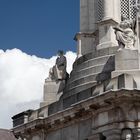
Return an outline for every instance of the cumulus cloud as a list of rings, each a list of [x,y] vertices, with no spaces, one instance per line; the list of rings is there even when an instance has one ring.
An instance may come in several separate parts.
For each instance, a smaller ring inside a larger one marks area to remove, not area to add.
[[[3,128],[7,128],[11,127],[11,125],[12,121],[10,117],[15,114],[30,108],[33,109],[38,107],[43,95],[43,91],[44,79],[48,77],[49,69],[55,64],[56,56],[54,56],[49,59],[40,58],[35,56],[31,56],[25,53],[18,49],[11,49],[13,50],[8,50],[4,52],[3,50],[0,50],[0,115],[0,127]],[[76,54],[70,51],[66,53],[67,61],[68,59],[68,64],[67,71],[70,72],[72,68],[72,65],[76,57]]]

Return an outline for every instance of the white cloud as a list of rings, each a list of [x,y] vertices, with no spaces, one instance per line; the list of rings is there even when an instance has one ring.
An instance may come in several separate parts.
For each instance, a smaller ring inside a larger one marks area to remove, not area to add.
[[[25,53],[18,49],[11,49],[13,50],[8,50],[4,52],[3,50],[0,50],[0,115],[0,127],[3,128],[7,128],[11,127],[11,123],[12,121],[10,117],[15,114],[27,109],[37,107],[42,98],[43,94],[43,87],[45,78],[48,76],[49,68],[53,66],[55,64],[56,56],[54,56],[49,59],[45,59],[34,56],[31,56]],[[67,71],[70,72],[72,68],[72,64],[76,58],[76,54],[70,51],[66,53],[66,55],[68,63]]]

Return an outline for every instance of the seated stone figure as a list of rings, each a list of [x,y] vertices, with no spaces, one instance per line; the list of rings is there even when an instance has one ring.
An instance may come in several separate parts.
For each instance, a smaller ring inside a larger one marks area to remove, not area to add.
[[[55,66],[52,67],[49,72],[49,78],[53,80],[66,80],[67,76],[66,68],[67,62],[66,57],[64,55],[63,51],[59,50],[58,52],[58,56],[56,60]]]
[[[123,17],[122,19],[123,19],[119,25],[120,26],[114,27],[117,41],[118,41],[119,47],[122,48],[134,49],[135,38],[134,27],[134,21],[132,20],[127,20],[127,19]]]

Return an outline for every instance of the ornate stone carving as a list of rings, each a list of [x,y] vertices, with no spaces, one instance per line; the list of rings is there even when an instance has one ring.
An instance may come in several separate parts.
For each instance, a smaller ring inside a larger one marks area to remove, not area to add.
[[[117,39],[120,48],[123,49],[123,48],[128,49],[135,49],[134,46],[136,38],[134,30],[136,29],[134,29],[135,27],[135,21],[133,20],[129,20],[123,17],[121,23],[116,27],[114,27],[116,36],[116,41]]]

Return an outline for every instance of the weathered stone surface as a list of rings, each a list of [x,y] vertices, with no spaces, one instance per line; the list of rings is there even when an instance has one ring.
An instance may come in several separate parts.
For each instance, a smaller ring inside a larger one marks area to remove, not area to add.
[[[47,135],[45,140],[62,140],[61,137],[61,130],[57,130],[57,131],[52,132]]]
[[[140,94],[139,96],[140,91],[136,90],[120,90],[116,91],[112,91],[104,93],[93,98],[88,98],[88,99],[72,105],[70,108],[49,116],[46,118],[38,120],[35,120],[31,122],[24,127],[24,125],[22,125],[16,128],[14,128],[14,132],[17,136],[19,135],[23,135],[29,136],[27,135],[32,135],[29,140],[43,140],[43,136],[45,136],[46,140],[70,140],[68,139],[76,140],[80,140],[89,138],[90,140],[97,138],[97,133],[100,138],[105,138],[109,140],[119,140],[121,136],[121,132],[126,128],[135,129],[135,122],[138,121],[139,123],[138,117],[140,105],[139,102]],[[137,139],[139,137],[137,131],[132,131],[132,132],[135,136]],[[58,121],[55,120],[60,120]],[[35,135],[38,134],[37,136]]]
[[[118,45],[117,40],[116,42],[116,37],[114,31],[113,26],[117,25],[118,23],[111,19],[106,19],[106,20],[99,22],[99,44],[97,45],[97,49],[100,49],[112,47],[117,47]]]
[[[93,32],[96,36],[97,37],[91,38],[83,37],[81,40],[81,55],[84,55],[92,51],[96,51],[96,48],[99,49],[107,48],[112,47],[117,45],[117,43],[115,39],[115,35],[112,26],[114,26],[115,25],[111,23],[113,22],[108,22],[108,24],[106,24],[108,20],[112,20],[116,25],[119,21],[120,22],[121,17],[120,10],[120,0],[105,0],[101,1],[93,0],[81,0],[80,3],[80,32],[87,32],[91,33]],[[103,23],[103,22],[105,23],[104,25],[100,26],[96,23]]]
[[[96,85],[96,83],[104,81],[111,78],[111,71],[115,70],[114,57],[113,53],[115,52],[115,49],[112,49],[112,52],[111,49],[105,49],[106,51],[104,52],[99,50],[97,54],[92,56],[91,54],[83,56],[84,57],[79,58],[76,63],[77,63],[77,65],[75,64],[74,68],[70,76],[70,78],[67,83],[66,86],[64,94],[75,94],[82,91],[87,89],[93,86],[94,85]],[[107,55],[101,56],[104,54],[109,54]]]
[[[134,70],[139,69],[140,65],[139,67],[139,55],[138,50],[123,49],[121,50],[120,50],[116,53],[115,58],[115,68],[116,72],[118,70]]]
[[[60,100],[59,99],[62,94],[62,92],[64,88],[65,84],[65,80],[61,81],[57,81],[47,80],[45,82],[44,88],[44,92],[43,103],[42,101],[40,105],[41,107],[46,106],[52,103],[58,101],[56,100]]]
[[[48,108],[48,115],[54,114],[62,110],[63,108],[63,104],[61,99],[60,101],[58,101],[49,105]]]
[[[76,125],[71,125],[71,127],[67,127],[63,128],[62,135],[62,140],[77,140],[78,138],[78,125],[74,124]]]
[[[91,120],[83,120],[85,121],[81,121],[81,123],[69,126],[70,127],[66,127],[62,129],[57,130],[48,134],[46,138],[46,140],[83,140],[87,138],[91,133]]]

